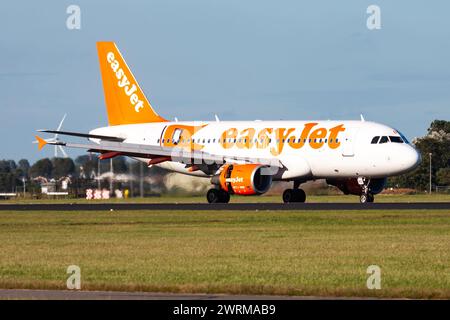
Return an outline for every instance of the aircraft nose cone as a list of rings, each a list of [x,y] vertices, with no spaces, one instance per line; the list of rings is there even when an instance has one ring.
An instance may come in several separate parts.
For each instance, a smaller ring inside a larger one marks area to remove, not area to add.
[[[413,147],[409,146],[407,150],[405,150],[405,152],[403,156],[404,160],[405,169],[409,171],[415,169],[421,162],[421,156],[419,152]]]

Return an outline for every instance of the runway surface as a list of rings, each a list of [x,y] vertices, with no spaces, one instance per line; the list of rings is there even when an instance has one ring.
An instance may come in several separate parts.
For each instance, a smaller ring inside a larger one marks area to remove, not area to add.
[[[291,296],[245,295],[211,294],[189,294],[167,293],[143,292],[125,292],[103,291],[80,291],[58,290],[39,290],[17,289],[0,289],[0,300],[53,300],[316,300],[318,299],[323,300],[338,299],[342,300],[355,299],[370,299],[372,298],[326,297],[304,296]]]
[[[50,211],[80,211],[95,210],[100,211],[109,210],[137,210],[174,211],[179,210],[184,211],[189,210],[193,211],[218,210],[243,211],[261,211],[268,210],[272,211],[289,210],[328,210],[332,211],[345,210],[405,210],[409,209],[422,210],[450,210],[450,202],[417,202],[413,203],[368,203],[364,204],[356,203],[291,203],[287,204],[281,203],[239,203],[219,204],[197,203],[99,203],[76,203],[72,204],[68,203],[40,204],[0,204],[0,211],[29,211],[33,210]]]

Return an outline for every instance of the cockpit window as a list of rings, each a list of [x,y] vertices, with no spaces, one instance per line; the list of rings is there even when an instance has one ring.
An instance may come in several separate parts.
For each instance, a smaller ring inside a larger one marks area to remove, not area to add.
[[[371,144],[377,144],[379,140],[380,136],[377,136],[373,137],[373,138],[371,142]]]
[[[404,142],[405,143],[409,144],[409,141],[407,139],[402,133],[398,132]]]
[[[403,141],[401,137],[397,136],[389,136],[390,141],[393,143],[403,143]]]
[[[379,142],[380,144],[385,143],[387,143],[389,141],[387,136],[382,136]]]

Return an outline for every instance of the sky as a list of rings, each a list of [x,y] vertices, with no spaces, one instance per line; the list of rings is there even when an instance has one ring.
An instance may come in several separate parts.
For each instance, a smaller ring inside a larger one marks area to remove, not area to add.
[[[95,42],[100,41],[115,41],[150,102],[159,114],[167,119],[192,120],[213,120],[216,113],[222,120],[267,120],[358,119],[362,113],[366,120],[381,122],[399,129],[409,138],[423,136],[433,119],[450,120],[450,2],[443,0],[428,2],[418,0],[376,1],[355,0],[341,1],[190,0],[128,1],[18,1],[0,2],[0,132],[3,142],[0,151],[0,159],[28,159],[32,162],[40,158],[53,156],[53,148],[46,148],[39,152],[33,142],[36,129],[55,129],[63,115],[68,113],[63,130],[84,132],[107,125],[107,120]],[[79,5],[81,12],[81,30],[71,30],[66,27],[67,7],[72,4]],[[369,30],[366,25],[368,5],[379,5],[381,12],[381,30]],[[85,151],[67,150],[71,158],[80,155]]]

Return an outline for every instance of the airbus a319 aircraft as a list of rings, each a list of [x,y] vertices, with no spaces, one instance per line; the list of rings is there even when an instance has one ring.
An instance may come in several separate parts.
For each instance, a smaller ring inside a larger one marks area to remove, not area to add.
[[[85,149],[100,154],[100,160],[120,156],[128,156],[143,162],[149,166],[155,165],[176,172],[210,179],[212,187],[206,194],[208,203],[228,203],[231,195],[261,195],[269,190],[273,181],[293,181],[293,188],[285,190],[282,196],[283,202],[305,202],[306,194],[299,186],[308,180],[326,179],[327,183],[335,186],[346,194],[359,195],[361,203],[374,202],[374,195],[383,190],[387,177],[402,174],[414,169],[420,162],[420,155],[398,130],[382,124],[366,121],[361,116],[361,121],[220,121],[216,116],[216,121],[174,122],[166,120],[153,109],[119,51],[114,42],[98,42],[97,46],[109,125],[84,133],[55,130],[38,130],[42,132],[87,138],[92,142],[86,144],[65,142],[55,139],[46,139],[36,136],[40,149],[46,144]]]

